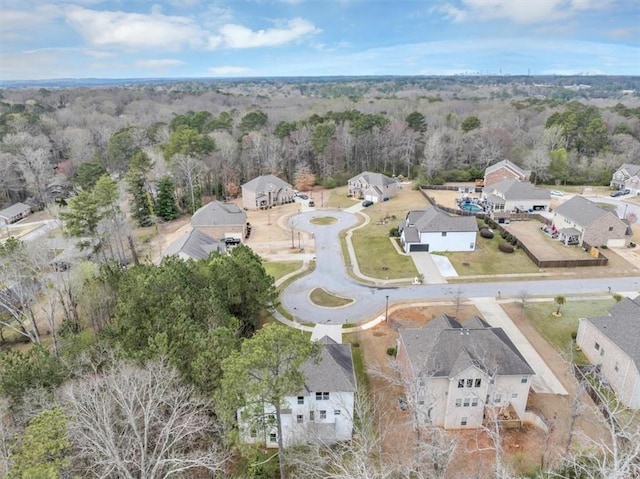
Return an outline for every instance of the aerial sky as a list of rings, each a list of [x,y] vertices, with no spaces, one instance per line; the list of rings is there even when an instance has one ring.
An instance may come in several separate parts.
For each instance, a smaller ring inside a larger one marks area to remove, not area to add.
[[[368,75],[514,75],[577,74],[640,75],[640,0],[159,0],[70,0],[65,2],[32,0],[0,0],[0,80],[75,78],[242,77]]]

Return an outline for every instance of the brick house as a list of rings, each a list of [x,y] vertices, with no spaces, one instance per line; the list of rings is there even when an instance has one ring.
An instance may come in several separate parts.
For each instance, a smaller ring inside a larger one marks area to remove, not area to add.
[[[397,359],[403,381],[407,386],[407,399],[416,409],[420,423],[433,425],[447,429],[471,429],[481,427],[486,417],[492,417],[512,423],[520,423],[525,413],[530,386],[534,371],[502,329],[492,327],[482,319],[475,316],[461,322],[443,313],[420,328],[400,328],[397,343]]]
[[[610,183],[610,187],[618,189],[629,189],[632,195],[636,195],[640,194],[640,165],[627,164],[623,164],[613,173],[611,182]]]
[[[242,185],[242,194],[243,208],[251,210],[265,208],[294,202],[294,194],[292,185],[279,178],[274,175],[269,174],[258,177]]]
[[[524,170],[510,161],[505,159],[498,162],[486,168],[484,174],[484,184],[485,188],[490,185],[506,180],[518,180],[523,182],[527,182],[530,180],[531,172],[530,170]]]
[[[625,247],[631,238],[632,234],[630,226],[611,211],[603,208],[583,197],[577,195],[563,203],[556,208],[552,219],[552,228],[559,233],[559,239],[564,242],[578,244],[586,243],[590,246]]]
[[[599,366],[600,373],[615,392],[619,401],[626,406],[633,409],[640,409],[640,296],[633,299],[625,298],[609,309],[606,316],[594,318],[580,318],[576,341],[582,351],[591,363]]]

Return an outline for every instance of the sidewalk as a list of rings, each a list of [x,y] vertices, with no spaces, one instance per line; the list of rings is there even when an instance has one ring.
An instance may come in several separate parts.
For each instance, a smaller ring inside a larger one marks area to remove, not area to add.
[[[519,351],[536,373],[532,380],[532,388],[537,393],[546,393],[562,395],[568,395],[567,391],[531,344],[500,306],[495,298],[491,297],[484,298],[473,298],[472,302],[480,312],[482,316],[491,326],[498,327],[503,329]]]

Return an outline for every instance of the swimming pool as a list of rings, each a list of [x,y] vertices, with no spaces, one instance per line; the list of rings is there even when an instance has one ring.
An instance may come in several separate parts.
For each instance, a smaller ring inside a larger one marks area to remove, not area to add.
[[[483,208],[475,204],[471,203],[461,203],[460,205],[460,209],[472,212],[479,212],[483,211]]]

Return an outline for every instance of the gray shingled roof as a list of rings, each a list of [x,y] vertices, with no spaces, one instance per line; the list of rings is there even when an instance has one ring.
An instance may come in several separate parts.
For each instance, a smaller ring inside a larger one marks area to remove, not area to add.
[[[461,323],[446,315],[442,315],[418,329],[409,329],[401,328],[399,332],[406,348],[410,360],[416,372],[436,377],[453,377],[468,368],[474,366],[491,374],[506,375],[531,375],[535,373],[502,329],[490,327],[482,318],[473,317]]]
[[[292,186],[288,183],[272,174],[264,175],[257,177],[246,183],[242,185],[242,188],[245,188],[250,191],[258,192],[269,191],[267,190],[277,191],[284,188],[291,188]]]
[[[605,215],[611,215],[615,216],[613,213],[582,197],[582,196],[577,195],[555,208],[555,213],[571,220],[581,227],[586,227]]]
[[[410,211],[408,214],[404,223],[405,233],[405,239],[413,227],[418,232],[463,232],[478,231],[477,223],[474,216],[453,216],[432,206],[426,209]]]
[[[509,179],[490,185],[490,189],[500,192],[506,200],[514,201],[523,200],[550,200],[551,196],[549,190],[538,188],[528,182],[524,182],[513,179]]]
[[[196,260],[205,259],[209,256],[212,251],[218,251],[222,253],[226,252],[226,246],[224,242],[217,241],[197,229],[193,229],[176,240],[169,245],[163,254],[165,256],[177,255],[183,253]]]
[[[22,203],[16,203],[0,211],[0,218],[10,219],[26,211],[30,211],[30,206]]]
[[[593,325],[628,355],[634,362],[637,368],[640,369],[640,295],[634,299],[624,298],[609,309],[606,316],[595,318],[587,318]]]
[[[367,184],[375,187],[382,188],[390,184],[395,183],[395,180],[387,176],[380,173],[365,171],[360,174],[355,176],[348,181],[350,182],[354,182],[362,178],[367,182]]]
[[[620,172],[624,170],[628,176],[629,177],[631,177],[640,174],[640,165],[636,165],[626,163],[622,165],[617,169],[617,172]]]
[[[485,174],[490,173],[499,169],[500,168],[505,167],[524,177],[528,176],[532,172],[529,170],[525,170],[516,165],[512,162],[506,159],[504,159],[492,165],[488,166],[485,170]]]
[[[355,392],[357,388],[351,349],[351,344],[339,344],[326,336],[319,341],[323,344],[320,354],[320,360],[317,364],[315,361],[309,361],[302,367],[306,378],[305,385],[306,391],[310,392],[317,391],[340,392]]]
[[[217,201],[212,201],[197,210],[192,217],[191,222],[192,227],[199,226],[240,225],[245,226],[247,219],[246,213],[233,203],[224,203]]]

